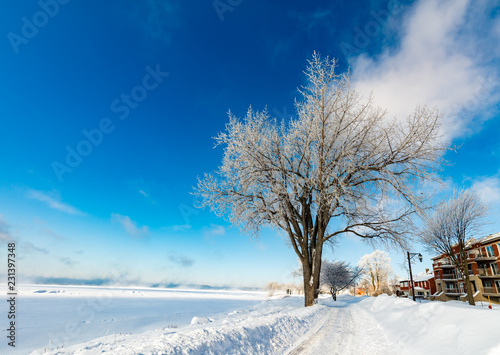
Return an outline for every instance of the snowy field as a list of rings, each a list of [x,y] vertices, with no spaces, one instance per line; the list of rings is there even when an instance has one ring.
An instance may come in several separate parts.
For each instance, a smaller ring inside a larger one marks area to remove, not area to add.
[[[189,325],[194,316],[207,317],[230,312],[236,309],[246,309],[262,302],[265,298],[264,292],[187,290],[144,288],[121,288],[87,287],[35,285],[31,286],[21,286],[18,291],[16,316],[17,324],[16,352],[6,345],[7,313],[8,302],[0,302],[0,339],[0,354],[27,354],[36,349],[48,348],[50,340],[52,348],[77,344],[110,334],[139,333],[150,330],[161,329],[171,329],[176,330]],[[4,291],[1,300],[7,299]]]
[[[318,305],[304,309],[302,296],[267,298],[264,292],[103,288],[95,287],[29,286],[20,291],[18,306],[18,346],[14,352],[7,348],[5,340],[0,345],[1,354],[181,354],[371,354],[500,354],[500,339],[498,331],[500,323],[500,310],[483,307],[472,307],[460,302],[434,302],[416,303],[407,299],[400,299],[383,295],[377,298],[342,296],[335,302],[329,298],[321,298]],[[1,338],[5,339],[6,331],[2,330]]]

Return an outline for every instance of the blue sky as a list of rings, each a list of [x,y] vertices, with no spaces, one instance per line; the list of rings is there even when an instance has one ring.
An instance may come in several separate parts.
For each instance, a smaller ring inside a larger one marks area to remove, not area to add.
[[[354,85],[363,93],[373,92],[376,101],[396,117],[403,117],[419,103],[438,107],[443,114],[443,134],[460,149],[446,157],[454,164],[441,171],[446,184],[442,197],[457,187],[476,187],[493,212],[482,234],[500,232],[498,217],[500,202],[500,119],[499,115],[500,9],[491,2],[453,1],[289,1],[198,1],[194,3],[155,0],[108,2],[65,0],[44,0],[5,4],[0,23],[1,96],[0,115],[0,256],[6,257],[6,240],[17,240],[19,281],[24,283],[60,280],[107,282],[126,284],[207,284],[219,286],[260,286],[269,281],[291,281],[290,272],[297,267],[296,255],[276,232],[268,229],[255,241],[207,211],[193,208],[192,188],[198,175],[215,170],[221,161],[222,149],[213,149],[213,137],[225,127],[228,109],[241,117],[251,105],[259,110],[267,106],[276,117],[293,116],[296,88],[304,83],[303,69],[314,50],[338,59],[339,71],[351,70]],[[328,250],[326,257],[347,260],[354,264],[373,248],[354,238],[339,239],[333,254]],[[389,250],[395,271],[404,277],[402,252]],[[430,255],[424,254],[424,263],[414,265],[417,272],[431,266]],[[424,252],[417,243],[412,251]]]

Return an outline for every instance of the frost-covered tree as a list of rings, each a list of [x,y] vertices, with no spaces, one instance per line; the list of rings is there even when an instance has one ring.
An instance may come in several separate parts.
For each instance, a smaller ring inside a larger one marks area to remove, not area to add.
[[[363,270],[358,267],[352,267],[347,263],[343,261],[335,261],[333,262],[323,261],[321,271],[320,284],[325,285],[330,290],[332,297],[336,302],[336,297],[337,293],[346,288],[356,283],[361,274]]]
[[[337,74],[335,60],[321,58],[315,52],[306,71],[307,84],[299,90],[302,97],[296,104],[297,118],[279,121],[270,117],[268,111],[257,112],[250,108],[243,119],[239,119],[230,112],[226,131],[215,137],[217,144],[224,147],[223,163],[215,174],[207,174],[199,180],[195,193],[199,198],[200,207],[207,206],[219,216],[223,216],[246,232],[258,234],[263,226],[271,226],[283,231],[302,264],[305,299],[305,306],[312,306],[318,294],[323,247],[326,241],[346,233],[370,240],[376,239],[399,245],[404,244],[409,232],[413,214],[426,206],[426,196],[417,189],[422,181],[432,179],[446,149],[439,138],[438,111],[419,106],[407,119],[388,119],[385,111],[375,106],[371,98],[364,99],[351,87],[349,74]]]
[[[362,256],[358,263],[359,268],[363,269],[363,278],[367,281],[370,286],[370,291],[372,295],[376,296],[388,289],[388,280],[391,274],[393,273],[391,263],[391,259],[385,251],[375,250],[373,253]]]
[[[390,295],[395,294],[398,289],[399,291],[400,283],[400,278],[398,275],[394,275],[389,281],[388,284],[390,291]]]
[[[451,262],[461,274],[462,278],[465,282],[469,304],[475,305],[468,267],[467,259],[466,244],[474,235],[478,233],[483,225],[484,219],[487,215],[488,208],[474,190],[464,190],[454,191],[453,197],[448,201],[439,205],[433,215],[426,219],[426,225],[422,235],[422,239],[428,250],[435,253],[447,255]]]

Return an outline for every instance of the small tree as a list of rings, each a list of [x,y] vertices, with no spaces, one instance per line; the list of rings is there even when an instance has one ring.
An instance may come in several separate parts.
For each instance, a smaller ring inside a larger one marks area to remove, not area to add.
[[[468,267],[466,248],[467,241],[471,239],[475,234],[479,232],[483,224],[484,219],[487,215],[487,207],[481,200],[474,190],[463,190],[454,191],[453,197],[448,201],[438,206],[434,214],[426,219],[426,225],[422,235],[422,240],[430,252],[447,255],[451,262],[461,274],[466,286],[468,301],[470,305],[475,305]]]
[[[347,263],[343,261],[336,261],[332,262],[324,261],[322,262],[321,279],[321,284],[322,284],[328,287],[332,295],[332,297],[336,302],[336,297],[337,293],[346,288],[356,283],[362,272],[362,269],[358,267],[353,268]]]
[[[358,262],[358,267],[363,269],[364,278],[371,287],[370,287],[372,295],[377,296],[381,293],[387,291],[388,287],[388,282],[389,276],[393,273],[391,263],[391,259],[385,251],[375,250],[373,253],[364,255]]]
[[[393,294],[394,294],[399,290],[400,286],[400,278],[398,275],[394,275],[389,281],[390,295]]]
[[[307,84],[299,91],[303,98],[296,102],[297,115],[295,119],[279,121],[270,118],[268,111],[258,112],[249,109],[244,119],[239,119],[230,113],[226,131],[216,137],[217,144],[224,146],[224,155],[221,166],[215,175],[206,174],[198,183],[195,193],[199,198],[199,207],[207,206],[219,216],[225,216],[232,223],[240,226],[243,231],[258,234],[263,226],[271,226],[284,232],[302,264],[305,306],[312,306],[318,295],[323,247],[326,241],[346,233],[372,240],[377,239],[404,246],[408,234],[412,233],[412,216],[427,206],[427,196],[419,192],[418,187],[421,182],[435,179],[435,172],[446,149],[440,140],[438,111],[419,106],[406,120],[388,119],[385,111],[375,106],[371,98],[364,99],[350,86],[349,74],[337,74],[335,60],[323,59],[315,53],[306,71]]]

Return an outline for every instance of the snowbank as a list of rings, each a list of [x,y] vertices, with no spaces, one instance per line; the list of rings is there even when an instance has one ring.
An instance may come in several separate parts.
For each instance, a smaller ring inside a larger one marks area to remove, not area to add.
[[[222,315],[210,322],[203,324],[194,324],[178,329],[164,329],[146,332],[141,334],[133,334],[111,335],[99,338],[92,341],[62,349],[58,349],[52,354],[95,354],[105,352],[110,352],[114,354],[224,354],[276,354],[281,353],[293,346],[297,339],[306,334],[325,313],[327,307],[318,305],[306,308],[303,307],[303,298],[295,297],[279,300],[270,300],[248,310],[242,310]],[[31,354],[43,354],[43,348]],[[195,317],[195,323],[202,317]]]
[[[209,318],[236,310],[245,310],[260,304],[266,299],[265,292],[233,290],[192,290],[149,288],[38,285],[22,285],[18,292],[18,306],[16,310],[16,330],[17,340],[15,349],[7,346],[6,342],[0,342],[0,354],[5,355],[28,354],[36,349],[50,348],[60,348],[82,343],[108,335],[117,334],[137,334],[158,329],[180,329],[189,325],[194,317]],[[9,303],[0,301],[0,314],[7,314]],[[7,326],[0,328],[0,337],[6,340]]]
[[[463,302],[432,302],[416,303],[411,300],[383,295],[376,298],[341,295],[335,303],[330,297],[320,299],[320,304],[307,308],[303,307],[303,297],[294,296],[277,299],[265,299],[262,293],[241,293],[236,291],[212,292],[123,289],[106,290],[110,297],[97,297],[103,292],[84,288],[49,288],[25,290],[31,295],[24,295],[20,320],[20,344],[26,347],[18,354],[45,354],[49,339],[51,342],[51,354],[250,354],[384,354],[478,354],[493,355],[500,354],[500,340],[497,335],[500,322],[500,308],[489,310],[484,304],[473,307]],[[63,342],[56,342],[54,336],[61,333],[67,337]],[[78,313],[83,303],[85,312]]]
[[[498,333],[500,322],[500,311],[470,306],[463,302],[438,302],[416,303],[408,299],[390,297],[386,295],[382,295],[376,298],[367,298],[356,305],[374,316],[390,338],[400,345],[403,354],[420,354],[424,353],[437,354],[500,354],[500,340]]]

